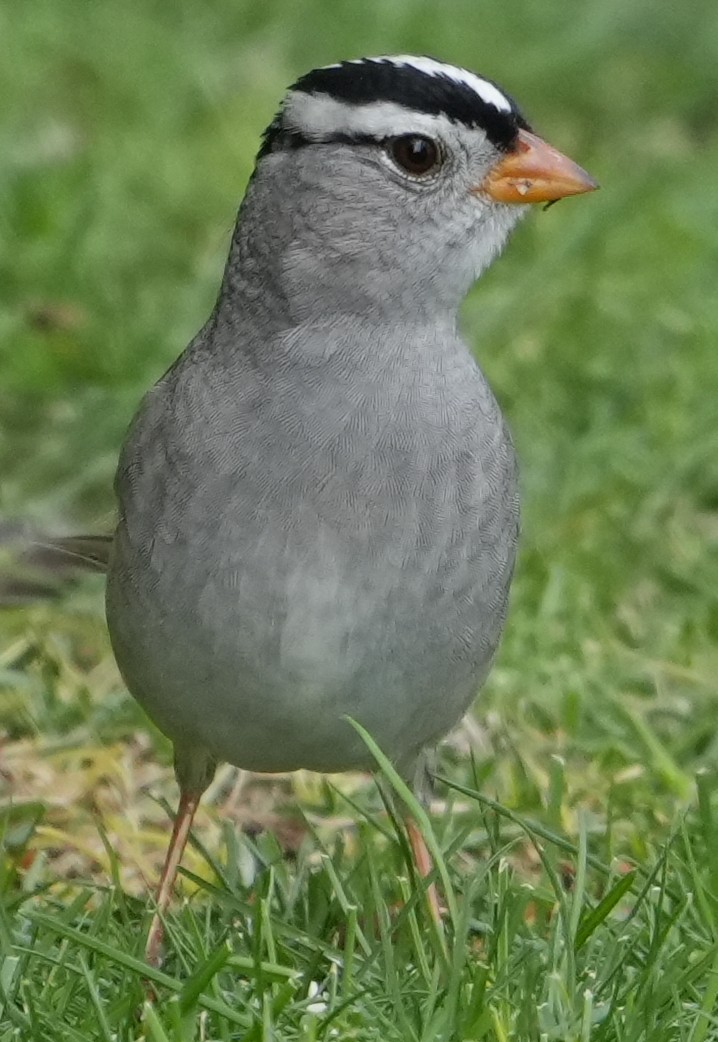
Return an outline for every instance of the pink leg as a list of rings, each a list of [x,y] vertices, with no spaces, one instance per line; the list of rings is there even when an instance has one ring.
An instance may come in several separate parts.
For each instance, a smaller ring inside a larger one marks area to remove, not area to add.
[[[156,907],[149,931],[145,952],[146,961],[153,967],[158,967],[161,962],[161,952],[164,933],[163,919],[171,900],[178,870],[188,838],[193,819],[202,794],[181,790],[179,805],[155,900]]]
[[[423,836],[412,817],[406,817],[406,825],[410,846],[418,876],[423,879],[430,875],[434,867],[433,861]],[[426,894],[430,913],[433,920],[439,927],[442,923],[442,915],[435,884],[432,882],[427,889]]]

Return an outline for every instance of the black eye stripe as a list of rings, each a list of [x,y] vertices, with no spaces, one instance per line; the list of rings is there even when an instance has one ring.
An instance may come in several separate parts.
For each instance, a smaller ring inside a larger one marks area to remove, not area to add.
[[[265,142],[257,157],[259,159],[272,152],[291,151],[312,146],[317,147],[340,144],[355,146],[372,147],[385,150],[397,166],[407,173],[420,176],[436,169],[443,161],[444,155],[439,145],[432,139],[424,135],[409,134],[386,138],[378,138],[372,135],[352,134],[335,134],[322,139],[313,138],[296,131],[279,131]],[[408,164],[403,163],[393,152],[397,144],[406,141],[420,141],[428,143],[433,151],[432,160],[424,169],[410,169]]]
[[[258,160],[271,152],[296,150],[303,147],[337,144],[372,146],[381,146],[384,142],[371,135],[337,133],[321,138],[313,137],[296,130],[284,130],[281,126],[275,127],[271,126],[265,135],[262,145],[257,155]]]

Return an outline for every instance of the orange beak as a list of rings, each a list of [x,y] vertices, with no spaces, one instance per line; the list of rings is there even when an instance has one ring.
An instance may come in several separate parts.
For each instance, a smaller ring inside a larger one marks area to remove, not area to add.
[[[526,203],[551,202],[565,197],[595,190],[599,187],[597,182],[582,168],[534,134],[521,128],[515,148],[497,163],[473,191],[477,193],[485,193],[498,202],[511,203]]]

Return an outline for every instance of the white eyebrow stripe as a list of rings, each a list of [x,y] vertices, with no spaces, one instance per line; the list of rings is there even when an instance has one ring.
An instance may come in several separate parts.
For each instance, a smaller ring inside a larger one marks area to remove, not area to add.
[[[393,102],[381,101],[359,104],[352,104],[338,100],[325,93],[309,94],[296,90],[287,96],[282,109],[284,127],[290,131],[298,131],[311,139],[320,141],[340,135],[355,136],[368,136],[379,140],[403,134],[412,133],[436,136],[451,130],[451,121],[444,115],[418,112]]]
[[[348,63],[360,65],[369,62],[388,62],[401,67],[412,67],[428,75],[435,76],[443,75],[457,83],[468,87],[476,93],[485,103],[490,104],[499,110],[508,113],[512,111],[511,103],[494,84],[463,68],[440,62],[430,57],[406,55],[385,55],[367,59],[353,59]],[[336,65],[327,67],[340,67]]]

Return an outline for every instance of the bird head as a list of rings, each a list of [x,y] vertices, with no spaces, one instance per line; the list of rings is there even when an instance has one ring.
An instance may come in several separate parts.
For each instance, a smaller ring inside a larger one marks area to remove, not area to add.
[[[261,224],[270,238],[266,252],[275,254],[282,291],[309,314],[321,295],[322,307],[352,311],[383,310],[454,313],[469,287],[502,248],[514,226],[530,204],[552,201],[598,187],[585,171],[533,133],[513,99],[494,83],[466,70],[425,57],[395,56],[358,59],[316,69],[296,80],[264,135],[246,205],[263,210]]]

